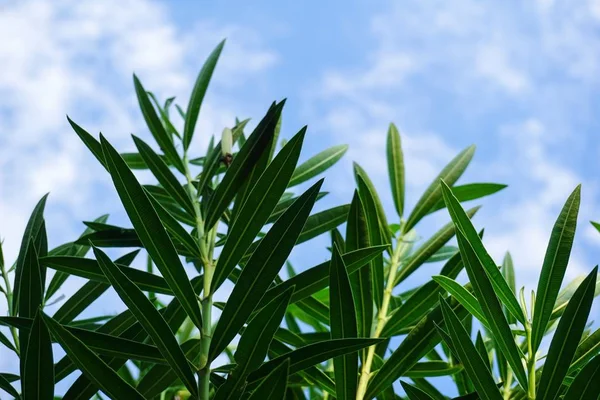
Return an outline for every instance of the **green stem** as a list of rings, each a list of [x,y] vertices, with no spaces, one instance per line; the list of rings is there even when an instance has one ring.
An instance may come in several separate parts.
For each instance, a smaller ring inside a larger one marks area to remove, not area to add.
[[[536,396],[536,360],[535,353],[533,350],[532,337],[531,326],[528,322],[525,327],[527,337],[528,353],[528,399],[534,400]]]
[[[10,316],[14,316],[13,313],[12,300],[13,302],[13,294],[9,278],[8,279],[8,274],[5,268],[4,262],[1,262],[0,265],[1,269],[1,273],[5,284],[5,295],[8,309],[8,313]],[[17,331],[15,327],[11,327],[10,330],[13,338],[14,344],[18,355],[20,352],[20,348]]]

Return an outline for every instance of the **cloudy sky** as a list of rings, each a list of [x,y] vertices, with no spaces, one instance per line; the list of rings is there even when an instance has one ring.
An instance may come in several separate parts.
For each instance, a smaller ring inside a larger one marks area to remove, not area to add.
[[[108,177],[67,125],[66,114],[91,132],[101,132],[123,152],[134,148],[129,133],[149,138],[135,100],[131,76],[135,71],[146,87],[163,99],[174,95],[184,106],[202,61],[222,38],[228,39],[203,108],[192,147],[201,155],[210,136],[233,124],[234,117],[259,119],[273,100],[289,98],[284,111],[283,136],[290,137],[304,125],[309,125],[303,159],[333,144],[350,144],[346,157],[327,176],[324,189],[331,192],[319,208],[349,202],[353,188],[351,161],[361,164],[376,183],[390,216],[390,222],[395,222],[385,165],[385,137],[388,124],[394,121],[401,130],[408,174],[407,201],[411,206],[440,169],[465,146],[477,144],[476,156],[461,182],[490,181],[509,184],[509,188],[484,202],[475,224],[486,229],[485,242],[498,262],[507,249],[513,253],[519,284],[532,288],[539,271],[552,224],[568,195],[579,182],[583,185],[579,226],[568,277],[586,273],[600,260],[600,234],[589,225],[589,219],[600,219],[598,167],[600,144],[596,111],[600,98],[600,2],[596,0],[568,2],[556,0],[485,2],[473,1],[393,1],[213,2],[129,0],[83,1],[28,1],[0,0],[0,107],[0,231],[8,264],[15,259],[24,226],[33,206],[44,193],[50,192],[46,213],[51,246],[73,239],[82,229],[81,221],[109,212],[113,222],[127,224]],[[292,256],[298,268],[308,267],[326,258],[327,252],[305,252],[303,245]],[[424,238],[449,217],[442,210],[424,221],[418,233]],[[121,305],[104,301],[100,311],[111,312]],[[12,369],[14,364],[0,357],[0,369]],[[75,279],[67,288],[67,294],[78,287]],[[327,237],[314,241],[324,249]]]

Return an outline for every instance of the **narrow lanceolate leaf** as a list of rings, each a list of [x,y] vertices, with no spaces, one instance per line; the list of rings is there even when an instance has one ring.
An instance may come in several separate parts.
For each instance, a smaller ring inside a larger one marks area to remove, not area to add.
[[[452,343],[447,344],[455,351],[462,362],[466,372],[473,383],[479,395],[486,399],[492,400],[496,399],[501,400],[502,397],[497,387],[485,361],[480,356],[470,339],[469,333],[463,327],[460,320],[443,298],[440,298],[440,302],[447,329]]]
[[[66,256],[49,256],[39,260],[43,262],[50,268],[76,276],[99,282],[110,283],[99,268],[96,260],[86,258]],[[167,283],[164,278],[144,271],[120,265],[118,266],[126,276],[135,283],[140,289],[152,292],[172,295],[173,292]]]
[[[110,398],[115,400],[124,399],[136,399],[143,400],[144,398],[138,391],[126,382],[91,350],[62,326],[50,318],[44,315],[43,319],[53,337],[57,340],[75,365]]]
[[[556,398],[565,376],[572,361],[586,324],[594,297],[594,291],[598,267],[595,268],[581,284],[569,302],[555,332],[545,361],[535,399],[546,400],[552,400]]]
[[[495,262],[488,253],[470,220],[458,201],[445,182],[441,182],[444,200],[453,221],[473,249],[476,256],[489,278],[496,294],[509,312],[522,324],[526,323],[524,314],[513,292],[508,284],[504,279]]]
[[[565,274],[571,251],[575,234],[580,201],[580,186],[577,186],[566,202],[558,217],[552,230],[536,292],[535,305],[532,324],[532,340],[533,352],[537,351],[545,333]]]
[[[357,323],[357,330],[358,337],[370,337],[373,318],[373,311],[372,272],[370,267],[361,268],[353,274],[348,273],[351,285]],[[368,227],[363,206],[357,191],[355,191],[348,216],[348,220],[346,228],[346,244],[348,251],[354,251],[363,248],[368,248],[370,244]]]
[[[72,296],[61,306],[53,316],[56,321],[62,324],[66,324],[72,321],[95,300],[107,290],[110,286],[108,283],[95,281],[88,281]]]
[[[105,164],[102,148],[99,142],[88,132],[80,126],[73,121],[67,116],[67,120],[72,127],[75,132],[90,151],[101,164],[103,166],[106,168],[106,162]]]
[[[207,207],[205,225],[207,229],[211,229],[219,219],[245,181],[251,171],[253,166],[260,158],[263,152],[267,150],[267,144],[272,140],[277,122],[281,114],[285,100],[270,108],[265,116],[259,123],[244,145],[240,150],[229,167],[222,181],[218,186]]]
[[[334,247],[330,265],[330,289],[329,294],[331,338],[334,339],[357,338],[357,322],[355,313],[351,287],[346,268],[341,257],[337,246]],[[342,356],[333,359],[336,386],[337,400],[352,400],[356,398],[358,367],[358,354],[353,353]]]
[[[265,358],[269,349],[269,346],[283,318],[294,288],[290,288],[265,306],[249,323],[241,337],[236,351],[234,355],[236,366],[233,371],[229,374],[227,381],[219,388],[214,400],[231,400],[240,398],[240,392],[244,385],[247,375],[255,370],[261,365]]]
[[[468,184],[456,186],[452,186],[452,192],[460,202],[464,202],[481,198],[495,193],[507,187],[507,185],[494,183],[471,183],[473,184]],[[429,214],[445,207],[445,203],[441,197],[440,200],[430,209]]]
[[[381,342],[382,339],[351,338],[347,339],[333,339],[320,342],[301,347],[288,353],[283,354],[264,363],[255,371],[249,375],[248,382],[254,382],[266,376],[285,359],[290,359],[290,375],[335,357],[355,352],[359,350]]]
[[[433,256],[440,249],[456,234],[455,224],[450,222],[434,234],[411,255],[399,271],[395,281],[395,285],[401,283]],[[476,214],[480,207],[474,207],[466,212],[467,216],[471,218]]]
[[[211,343],[210,356],[211,360],[220,354],[235,336],[259,303],[264,294],[277,275],[295,244],[316,199],[316,196],[323,181],[321,180],[306,191],[284,214],[271,228],[259,245],[244,268],[233,290],[216,326]]]
[[[225,280],[238,263],[266,222],[284,191],[298,159],[306,129],[302,129],[298,134],[291,139],[270,164],[257,182],[239,211],[233,225],[228,232],[227,240],[219,257],[212,282],[211,293],[215,291]]]
[[[5,376],[7,374],[0,374],[0,389],[4,390],[7,393],[12,396],[17,400],[18,400],[22,399],[19,393],[11,384],[10,380]]]
[[[582,340],[577,349],[570,367],[570,371],[579,369],[583,367],[587,362],[600,353],[600,329],[598,329]]]
[[[25,363],[24,374],[22,380],[22,389],[24,398],[29,399],[52,400],[54,397],[54,369],[52,348],[52,344],[49,332],[41,316],[41,311],[37,311],[31,329],[25,357]]]
[[[430,263],[444,261],[449,259],[453,256],[458,253],[458,248],[455,246],[449,245],[445,245],[437,251],[425,262]]]
[[[192,139],[202,103],[215,68],[225,43],[224,39],[211,53],[202,67],[196,80],[188,105],[185,115],[184,132],[183,141],[184,151],[188,149]]]
[[[299,301],[312,295],[327,287],[329,283],[329,262],[324,262],[312,268],[308,269],[273,287],[266,292],[260,304],[264,304],[291,286],[295,286],[296,289],[292,298],[292,303]],[[345,253],[342,257],[347,268],[349,276],[354,274],[385,249],[385,246],[376,246]]]
[[[433,398],[428,395],[428,394],[417,387],[409,384],[401,380],[401,384],[409,399],[410,400],[433,400]]]
[[[191,199],[181,184],[171,171],[166,163],[161,159],[159,155],[155,153],[149,145],[134,135],[131,135],[140,154],[150,170],[160,184],[170,195],[173,199],[178,204],[191,215],[195,215],[194,207]]]
[[[588,363],[588,364],[584,366],[574,379],[565,395],[564,399],[570,399],[595,400],[600,397],[600,385],[597,383],[600,382],[600,356],[597,356]]]
[[[276,221],[285,211],[298,197],[291,197],[289,198],[281,199],[278,203],[269,217],[266,223],[272,223]],[[329,193],[327,192],[320,192],[317,197],[317,201],[324,197]]]
[[[453,365],[447,362],[443,361],[424,361],[416,364],[408,371],[404,373],[404,376],[412,379],[417,378],[431,377],[446,376],[455,374],[459,372],[463,369],[461,365]]]
[[[399,335],[402,330],[423,318],[438,301],[438,295],[445,292],[435,281],[430,281],[420,287],[398,308],[394,312],[389,318],[381,334],[382,337],[389,337]],[[456,254],[445,264],[440,273],[440,275],[453,279],[461,272],[464,266],[460,254]]]
[[[472,283],[475,295],[478,300],[490,330],[491,335],[494,340],[495,345],[507,360],[513,371],[518,381],[523,388],[527,388],[528,380],[522,362],[521,354],[514,340],[513,335],[507,320],[503,312],[501,303],[496,296],[493,286],[480,261],[477,257],[473,248],[459,230],[457,237],[461,255],[471,283]],[[500,274],[500,278],[506,284],[503,277]]]
[[[338,145],[327,149],[319,153],[300,165],[296,168],[288,185],[289,188],[300,184],[322,173],[333,165],[344,155],[348,148],[348,145]]]
[[[95,246],[93,249],[100,267],[121,299],[144,328],[157,347],[191,393],[196,394],[197,388],[193,373],[188,365],[187,360],[176,339],[171,332],[169,326],[162,316],[152,303],[144,294],[110,259],[107,255]]]
[[[487,328],[488,327],[486,318],[477,299],[470,292],[457,282],[454,280],[444,276],[433,276],[432,279],[436,282],[456,299],[477,319]]]
[[[22,275],[26,261],[31,258],[28,257],[29,247],[41,228],[43,223],[43,214],[47,197],[47,193],[36,205],[30,217],[25,229],[16,263],[14,287],[12,302],[12,315],[17,315],[19,308],[20,297],[22,281]],[[37,309],[37,305],[33,311],[33,312],[34,314]],[[27,316],[33,317],[33,313]],[[28,284],[26,281],[24,284]]]
[[[350,205],[345,205],[337,206],[311,215],[306,222],[301,234],[298,239],[298,244],[305,242],[324,233],[326,233],[346,222],[347,217]]]
[[[374,377],[370,380],[365,397],[365,399],[372,399],[399,379],[404,373],[408,371],[421,359],[440,343],[441,338],[435,327],[445,325],[440,306],[439,305],[421,319],[403,340],[398,347],[386,361]],[[460,319],[466,317],[468,313],[457,301],[451,300],[451,306]]]
[[[265,377],[248,398],[248,400],[278,400],[286,398],[285,392],[286,392],[290,361],[289,359],[285,359],[281,364],[271,371],[271,373]]]
[[[402,217],[404,209],[405,191],[405,175],[404,158],[401,145],[401,138],[396,126],[393,123],[389,125],[387,140],[387,154],[388,172],[394,204],[397,212],[400,217]]]
[[[425,191],[419,200],[408,218],[404,228],[404,232],[410,231],[442,198],[442,193],[440,185],[440,180],[442,180],[451,186],[456,182],[465,170],[470,162],[475,151],[475,146],[473,145],[468,147],[461,152],[448,164],[444,168]]]
[[[364,209],[368,230],[369,243],[372,245],[380,245],[389,244],[389,238],[387,234],[384,235],[384,230],[387,230],[387,225],[381,204],[372,184],[364,172],[359,166],[355,164],[355,177],[357,184],[359,196]],[[370,264],[371,274],[371,279],[373,298],[378,308],[381,306],[384,288],[384,273],[383,254],[376,257]]]
[[[170,134],[166,131],[155,110],[146,91],[135,74],[133,77],[135,89],[140,108],[147,125],[152,135],[169,161],[182,173],[186,171],[182,160],[176,150]],[[109,165],[110,163],[106,160]]]
[[[141,155],[138,153],[120,153],[121,156],[125,161],[130,169],[141,170],[148,169],[148,166]],[[162,161],[169,165],[169,160],[165,157],[161,155],[158,155]]]
[[[203,324],[197,300],[189,280],[173,244],[145,192],[131,171],[116,151],[105,139],[101,137],[102,146],[107,165],[120,198],[131,221],[142,243],[175,295],[179,300],[195,325],[200,328]]]

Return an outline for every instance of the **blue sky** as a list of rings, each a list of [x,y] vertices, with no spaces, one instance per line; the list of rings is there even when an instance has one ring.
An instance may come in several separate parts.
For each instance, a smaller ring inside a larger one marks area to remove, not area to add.
[[[532,288],[540,269],[552,225],[565,199],[578,183],[583,183],[583,196],[576,242],[568,272],[570,278],[589,271],[600,260],[600,236],[587,221],[600,218],[600,196],[597,176],[600,145],[596,113],[600,92],[600,2],[596,0],[570,2],[555,0],[487,2],[460,0],[454,2],[434,1],[229,2],[124,0],[114,1],[0,1],[0,37],[9,38],[0,44],[0,228],[8,262],[15,257],[25,222],[33,206],[44,193],[51,191],[46,216],[52,245],[73,239],[83,228],[80,222],[110,211],[114,222],[127,224],[108,177],[70,130],[65,113],[92,132],[102,131],[121,151],[133,150],[130,133],[149,138],[136,104],[131,79],[135,71],[146,87],[164,98],[175,94],[184,105],[196,74],[208,53],[224,37],[228,40],[205,103],[193,145],[201,155],[210,136],[231,125],[234,117],[259,119],[273,99],[289,98],[284,111],[283,134],[288,137],[305,125],[309,125],[303,159],[333,144],[347,143],[351,146],[345,158],[326,176],[325,189],[331,192],[319,208],[349,202],[353,188],[351,161],[360,162],[376,183],[390,216],[394,215],[386,176],[385,137],[388,124],[395,121],[402,133],[408,173],[407,204],[412,205],[440,169],[459,151],[470,144],[478,145],[475,157],[462,182],[491,181],[509,184],[508,189],[484,201],[475,225],[486,228],[485,243],[498,262],[508,249],[514,256],[519,284]],[[301,246],[291,257],[300,269],[326,259],[326,237],[314,241],[323,251]],[[442,210],[424,221],[418,232],[424,238],[449,218]],[[106,313],[120,308],[120,304],[108,301],[97,307]],[[438,269],[421,272],[409,285]],[[74,292],[79,281],[72,280],[66,294]],[[0,369],[15,367],[0,357]]]

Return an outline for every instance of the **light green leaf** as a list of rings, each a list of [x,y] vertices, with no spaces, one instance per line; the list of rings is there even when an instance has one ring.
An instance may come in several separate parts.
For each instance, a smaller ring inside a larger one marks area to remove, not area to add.
[[[536,292],[535,305],[532,324],[532,342],[533,352],[537,351],[545,333],[565,274],[571,251],[575,234],[580,201],[580,194],[581,186],[579,185],[568,198],[554,225],[542,267],[541,273]]]
[[[195,325],[200,328],[203,324],[197,300],[192,287],[174,246],[144,190],[117,152],[105,139],[101,137],[102,146],[107,165],[120,198],[131,221],[142,243],[175,295],[179,300]]]
[[[475,151],[475,147],[473,144],[462,151],[448,164],[444,168],[425,191],[417,203],[415,207],[409,216],[404,227],[404,232],[410,231],[442,198],[442,193],[440,185],[440,180],[444,181],[451,186],[458,180],[465,170],[470,162]]]
[[[405,191],[405,175],[404,158],[401,145],[401,138],[397,128],[393,123],[391,123],[388,130],[387,143],[387,154],[388,172],[394,204],[399,217],[402,217],[404,209]]]
[[[211,53],[202,67],[196,80],[188,105],[185,115],[184,133],[183,142],[184,150],[187,151],[192,139],[202,103],[217,63],[225,43],[223,39]]]
[[[555,399],[569,368],[584,330],[593,300],[598,267],[596,266],[581,284],[569,302],[555,332],[546,358],[537,390],[536,399],[543,400]]]
[[[121,156],[127,164],[130,169],[135,170],[144,170],[148,169],[148,166],[141,155],[138,153],[120,153]],[[163,155],[157,155],[165,164],[170,165],[169,160]]]
[[[319,153],[300,165],[296,168],[288,185],[288,187],[293,187],[315,177],[329,168],[337,162],[344,155],[348,148],[348,145],[338,145],[327,149]]]
[[[461,203],[464,202],[477,199],[494,194],[507,187],[508,185],[492,183],[472,183],[470,184],[460,185],[451,187],[452,192]],[[442,198],[431,208],[428,214],[446,207],[446,206]]]

